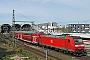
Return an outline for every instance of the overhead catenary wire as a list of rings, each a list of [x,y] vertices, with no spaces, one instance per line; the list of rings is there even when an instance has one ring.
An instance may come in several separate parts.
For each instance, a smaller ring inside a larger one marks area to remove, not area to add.
[[[31,20],[31,19],[19,12],[15,10],[14,11],[16,12],[29,20]],[[33,21],[31,21],[31,23],[35,22]],[[26,21],[29,22],[30,22],[30,21]],[[25,22],[24,20],[23,22]],[[21,22],[21,21],[20,20],[20,22]]]

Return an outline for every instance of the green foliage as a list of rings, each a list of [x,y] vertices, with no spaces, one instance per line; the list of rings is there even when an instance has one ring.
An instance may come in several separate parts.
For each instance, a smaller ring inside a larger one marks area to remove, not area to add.
[[[11,41],[7,41],[8,46],[12,46],[12,42]]]
[[[27,51],[25,51],[21,52],[22,55],[27,56],[31,56],[32,54],[31,53]]]
[[[37,56],[36,55],[35,60],[39,60]]]
[[[71,31],[71,27],[69,25],[68,27],[62,26],[64,27],[60,27],[56,28],[57,33],[59,31],[66,33],[70,33]]]
[[[16,49],[17,53],[22,53],[24,50],[24,48],[22,47],[20,47]]]
[[[48,60],[54,60],[50,57],[48,57]]]
[[[28,60],[28,58],[24,58],[24,60]]]
[[[65,27],[62,27],[61,31],[65,33],[66,31]]]
[[[71,27],[70,26],[66,27],[68,28],[68,33],[72,32],[71,31]]]
[[[24,51],[20,53],[22,54],[22,55],[27,57],[29,58],[24,58],[24,60],[41,60],[38,56],[33,54],[28,51]]]
[[[3,58],[3,60],[13,60],[15,59],[11,59],[9,58],[14,57],[14,55],[12,55],[6,54]]]

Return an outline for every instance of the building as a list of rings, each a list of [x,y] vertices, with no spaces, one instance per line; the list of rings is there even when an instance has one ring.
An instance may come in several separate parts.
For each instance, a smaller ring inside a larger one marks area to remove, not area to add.
[[[71,33],[90,33],[90,24],[69,24],[69,25],[71,28]]]
[[[38,26],[48,26],[46,25],[51,26],[57,26],[57,23],[55,22],[50,22],[46,23],[38,24]]]
[[[49,33],[54,32],[55,28],[57,28],[57,23],[55,22],[47,22],[49,23],[38,24],[37,27],[38,25],[38,30],[41,32]]]

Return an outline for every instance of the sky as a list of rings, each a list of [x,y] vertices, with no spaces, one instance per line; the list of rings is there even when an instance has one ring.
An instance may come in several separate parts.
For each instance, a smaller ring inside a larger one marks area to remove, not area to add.
[[[14,10],[15,16],[15,20],[18,21],[31,21],[29,22],[16,22],[19,23],[29,23],[33,21],[36,23],[34,24],[37,24],[49,22],[56,22],[60,25],[62,24],[77,23],[90,23],[90,0],[0,0],[0,25],[2,24],[9,23],[7,24],[12,24],[12,20],[13,8]]]

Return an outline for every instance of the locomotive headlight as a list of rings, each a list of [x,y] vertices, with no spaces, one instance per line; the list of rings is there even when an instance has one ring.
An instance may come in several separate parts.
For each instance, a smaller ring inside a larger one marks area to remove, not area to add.
[[[84,46],[84,44],[83,44],[79,46]]]
[[[80,45],[75,45],[75,47],[78,47]]]
[[[80,44],[82,45],[75,45],[75,47],[85,46],[83,45],[85,44]]]

